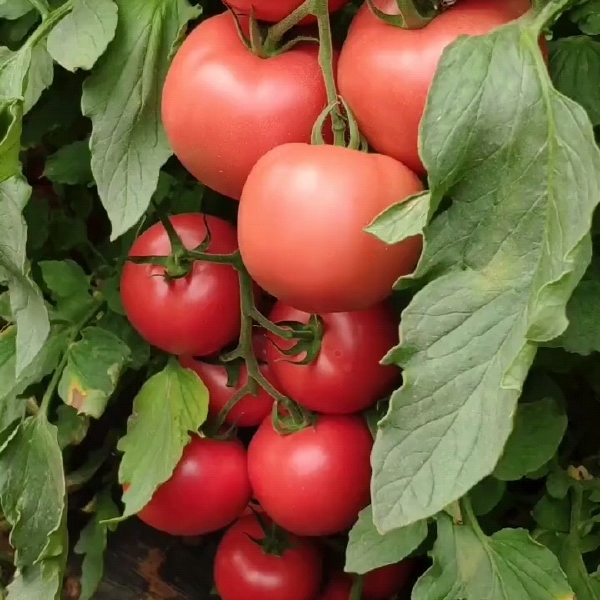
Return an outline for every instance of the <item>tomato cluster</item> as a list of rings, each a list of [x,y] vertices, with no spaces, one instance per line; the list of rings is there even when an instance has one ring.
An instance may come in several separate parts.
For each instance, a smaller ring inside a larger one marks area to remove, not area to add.
[[[423,190],[424,167],[419,156],[419,124],[436,68],[444,48],[461,34],[482,34],[525,13],[529,0],[462,0],[419,30],[402,29],[380,19],[365,2],[354,20],[342,49],[331,57],[340,91],[374,153],[346,145],[311,144],[312,129],[329,102],[315,43],[302,42],[279,51],[249,47],[241,34],[249,31],[249,15],[276,23],[303,4],[299,1],[230,0],[232,11],[206,19],[186,38],[175,56],[163,89],[162,116],[166,132],[177,158],[200,182],[239,202],[237,228],[215,217],[199,214],[178,215],[149,228],[135,241],[123,271],[121,290],[124,308],[133,326],[150,344],[179,357],[181,365],[196,372],[209,391],[209,421],[218,421],[220,436],[193,436],[170,480],[163,484],[139,515],[149,525],[176,535],[198,535],[227,527],[215,560],[215,584],[223,600],[250,598],[300,600],[348,600],[354,579],[340,572],[323,578],[321,537],[346,533],[370,501],[372,436],[363,414],[399,386],[399,370],[380,361],[398,341],[398,317],[389,301],[395,280],[413,271],[423,246],[419,235],[390,247],[364,230],[381,212]],[[387,600],[410,578],[410,562],[381,568],[363,578],[364,600]],[[260,324],[253,337],[255,371],[248,362],[216,358],[237,340],[247,318]],[[243,274],[252,277],[255,303],[265,293],[275,301],[267,318],[247,306]],[[223,436],[222,426],[256,428],[246,449],[236,438]],[[392,16],[399,14],[396,0],[373,0],[374,7]],[[330,11],[338,10],[347,2],[331,0]],[[293,417],[298,411],[307,419],[300,427]],[[310,331],[315,335],[309,342],[297,333]],[[258,504],[248,512],[251,496]],[[308,325],[319,323],[316,334]]]

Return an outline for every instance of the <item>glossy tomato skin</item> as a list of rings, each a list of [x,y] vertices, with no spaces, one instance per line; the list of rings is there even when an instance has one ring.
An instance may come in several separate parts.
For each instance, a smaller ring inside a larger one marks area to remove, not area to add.
[[[503,0],[499,2],[487,0],[460,0],[457,4],[437,17],[423,29],[407,30],[387,24],[375,16],[365,2],[353,21],[341,53],[338,70],[338,84],[340,93],[350,105],[361,131],[373,149],[401,161],[418,174],[424,174],[425,170],[418,152],[419,127],[429,90],[443,50],[460,35],[483,35],[525,14],[531,6],[529,0]],[[399,12],[396,0],[374,0],[374,5],[388,14],[396,16]]]
[[[301,361],[305,356],[287,357],[278,348],[285,350],[294,344],[269,333],[272,343],[267,345],[267,357],[281,391],[306,408],[325,414],[349,414],[364,410],[392,391],[400,379],[400,370],[394,366],[381,366],[380,361],[390,349],[398,344],[399,338],[398,318],[387,301],[362,311],[322,314],[323,336],[319,353],[314,361],[308,365],[296,364],[289,361]],[[270,318],[273,322],[296,321],[307,324],[311,316],[280,302],[273,307]]]
[[[225,366],[201,361],[189,356],[180,357],[180,363],[185,367],[194,370],[207,387],[209,394],[209,414],[215,418],[229,401],[248,381],[246,366],[241,364],[237,383],[233,386],[228,386],[228,374]],[[254,396],[250,394],[243,397],[228,413],[225,422],[231,425],[243,427],[252,427],[260,425],[264,418],[271,413],[274,400],[263,388],[259,388],[258,394]],[[257,358],[266,350],[267,342],[264,333],[254,336]],[[259,368],[267,380],[274,384],[275,380],[271,367],[267,364],[261,364]],[[256,346],[260,346],[260,351],[256,350]]]
[[[146,341],[166,352],[177,355],[186,354],[202,356],[217,352],[235,339],[240,333],[239,282],[237,273],[232,266],[196,261],[191,271],[186,277],[169,281],[164,277],[164,268],[157,265],[126,263],[123,270],[121,282],[121,296],[127,316],[132,325]],[[186,248],[193,249],[204,241],[208,227],[211,237],[207,252],[214,254],[228,254],[237,251],[236,231],[230,224],[214,217],[197,214],[185,214],[171,217],[171,221]],[[144,232],[135,242],[130,251],[129,256],[167,256],[172,248],[163,224],[157,223]]]
[[[415,174],[392,158],[330,145],[286,144],[271,151],[256,164],[245,185],[240,204],[238,224],[238,236],[241,254],[251,275],[263,289],[287,304],[309,313],[349,312],[371,307],[388,297],[396,280],[414,269],[422,248],[422,239],[418,235],[393,246],[388,246],[363,230],[385,209],[422,190],[422,184]]]
[[[385,566],[374,570],[366,574],[363,579],[363,587],[362,596],[363,600],[388,600],[397,593],[401,591],[407,586],[411,579],[414,571],[414,563],[409,560],[405,560],[398,563]]]
[[[324,83],[318,63],[318,46],[314,44],[298,44],[293,49],[267,59],[260,58],[249,51],[240,39],[232,15],[228,12],[207,19],[191,32],[177,53],[167,75],[162,94],[162,117],[166,132],[174,152],[190,173],[207,186],[238,201],[245,181],[254,164],[270,149],[287,142],[309,142],[314,122],[327,103]]]
[[[288,435],[280,435],[274,429],[270,418],[265,419],[251,441],[248,451],[248,466],[255,497],[269,516],[284,529],[301,536],[320,536],[334,534],[350,528],[356,521],[359,511],[369,504],[371,470],[370,457],[373,441],[371,434],[364,420],[356,416],[341,416],[323,415],[318,417],[316,425]]]
[[[303,0],[232,0],[227,3],[237,14],[249,16],[252,8],[256,19],[274,23],[281,21],[301,5]],[[329,11],[332,13],[340,9],[347,4],[349,0],[329,0]],[[303,22],[309,22],[314,20],[314,18],[304,20]]]
[[[318,592],[322,574],[322,559],[319,549],[311,540],[290,536],[288,540],[291,546],[280,556],[265,553],[250,537],[261,540],[265,537],[259,524],[254,516],[246,516],[237,521],[225,534],[220,543],[215,557],[214,568],[215,586],[222,600],[313,600]]]
[[[246,450],[238,440],[215,440],[193,436],[191,442],[186,446],[182,457],[170,479],[158,488],[150,502],[138,515],[141,520],[150,526],[173,535],[188,536],[200,535],[218,530],[227,526],[243,513],[251,497],[251,489],[247,469]]]
[[[352,579],[348,574],[341,572],[335,572],[331,577],[324,590],[318,598],[318,600],[349,600],[352,589]]]

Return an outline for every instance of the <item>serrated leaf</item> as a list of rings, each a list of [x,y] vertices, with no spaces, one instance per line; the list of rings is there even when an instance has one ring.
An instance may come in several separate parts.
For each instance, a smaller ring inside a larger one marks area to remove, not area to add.
[[[550,44],[550,70],[555,86],[559,91],[580,104],[585,108],[593,125],[600,125],[600,90],[597,83],[600,78],[600,43],[586,36],[575,36],[558,40]]]
[[[20,568],[29,567],[44,557],[52,555],[52,535],[59,530],[65,506],[65,487],[62,456],[57,440],[56,428],[43,418],[28,418],[20,426],[0,454],[0,503],[4,516],[12,526],[10,541],[16,552],[16,566]]]
[[[134,225],[144,213],[156,188],[160,169],[172,153],[160,120],[160,103],[162,86],[169,66],[169,55],[172,45],[188,21],[199,14],[199,9],[190,7],[188,0],[117,0],[119,15],[115,36],[84,85],[82,103],[83,113],[91,118],[93,127],[90,143],[92,158],[92,171],[98,186],[98,192],[112,224],[112,239],[119,237]]]
[[[72,0],[73,10],[55,26],[48,36],[47,43],[48,50],[52,56],[61,66],[70,71],[81,69],[90,70],[105,51],[108,45],[114,39],[118,18],[118,11],[117,6],[113,0]]]
[[[517,480],[538,469],[548,462],[555,454],[566,431],[568,420],[567,415],[556,399],[548,397],[538,401],[519,404],[515,418],[513,431],[509,437],[503,453],[494,471],[494,476],[499,479],[507,481]]]
[[[80,413],[99,418],[103,413],[109,398],[114,391],[122,370],[130,355],[129,347],[116,336],[104,329],[97,327],[87,327],[81,333],[81,339],[70,346],[67,352],[67,363],[60,380],[57,392],[66,404],[75,408]]]
[[[400,363],[403,368],[404,386],[392,396],[389,415],[381,422],[373,453],[374,477],[372,497],[375,523],[383,533],[433,515],[462,496],[495,467],[511,431],[516,403],[539,344],[560,335],[566,327],[565,305],[586,268],[591,255],[590,227],[594,210],[600,199],[600,152],[595,143],[591,125],[583,108],[553,90],[537,43],[543,22],[520,20],[484,36],[460,38],[445,50],[433,84],[421,129],[421,153],[429,173],[433,206],[439,206],[442,198],[452,197],[452,205],[426,228],[426,247],[415,277],[438,276],[415,295],[402,317]],[[469,73],[467,83],[459,73]]]
[[[345,571],[352,573],[363,574],[383,566],[396,563],[410,555],[423,541],[427,537],[428,529],[426,521],[419,521],[408,526],[382,535],[377,531],[373,523],[372,510],[369,506],[359,514],[359,519],[350,532],[346,555],[346,562]]]
[[[103,523],[119,516],[119,510],[112,500],[109,492],[105,491],[99,494],[96,499],[96,511],[81,533],[75,548],[75,553],[84,555],[82,566],[81,587],[81,592],[78,600],[91,600],[102,578],[104,567],[104,553],[106,548],[108,528],[115,529]]]
[[[531,539],[527,531],[520,529],[506,529],[497,532],[489,538],[469,525],[453,525],[451,517],[441,514],[438,518],[438,537],[433,550],[434,565],[419,579],[413,590],[412,600],[533,600],[573,600],[574,596],[555,556],[547,548]]]
[[[45,167],[44,176],[54,183],[59,183],[71,185],[83,184],[87,184],[93,181],[93,176],[91,170],[91,155],[88,141],[78,141],[62,147],[55,153],[48,157]]]
[[[119,469],[119,482],[131,485],[123,495],[125,506],[123,518],[137,513],[147,504],[158,487],[170,478],[183,453],[183,448],[191,441],[190,432],[196,432],[205,421],[208,413],[208,392],[206,386],[195,373],[180,366],[178,362],[172,360],[163,371],[151,377],[144,385],[134,400],[133,413],[128,423],[127,434],[119,441],[118,449],[124,452]],[[147,443],[152,438],[152,444]]]
[[[70,259],[62,261],[40,261],[39,264],[45,284],[52,293],[55,298],[68,298],[74,296],[87,296],[89,291],[90,284],[90,280],[80,265]]]

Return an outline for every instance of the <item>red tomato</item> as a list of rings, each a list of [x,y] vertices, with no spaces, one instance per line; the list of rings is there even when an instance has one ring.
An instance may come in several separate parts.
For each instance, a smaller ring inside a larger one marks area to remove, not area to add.
[[[460,0],[456,5],[437,17],[423,29],[407,30],[387,24],[375,16],[365,2],[353,21],[341,53],[338,71],[339,92],[349,104],[365,137],[375,150],[397,159],[419,174],[425,173],[418,151],[419,126],[429,90],[443,50],[460,35],[482,35],[523,15],[530,7],[530,0]],[[397,0],[374,0],[374,6],[391,15],[399,15]]]
[[[145,340],[164,351],[177,355],[184,354],[203,356],[217,352],[235,339],[240,332],[240,300],[238,274],[232,266],[196,261],[187,277],[169,281],[163,276],[165,272],[163,267],[146,264],[125,263],[121,283],[121,295],[126,314],[132,325]],[[236,231],[233,226],[217,218],[198,214],[185,214],[171,217],[171,221],[186,248],[193,249],[203,242],[207,234],[205,218],[211,237],[207,252],[214,254],[228,254],[237,251]],[[162,224],[158,223],[144,232],[135,242],[130,251],[129,256],[167,256],[171,250],[170,242]]]
[[[280,21],[290,14],[303,3],[303,0],[229,0],[228,5],[241,15],[250,15],[250,10],[253,9],[255,18],[259,20],[275,23]],[[340,9],[349,2],[346,0],[329,0],[329,10],[332,13]],[[305,22],[314,20],[314,16],[313,18],[305,20]]]
[[[341,572],[335,572],[330,579],[321,595],[318,598],[318,600],[349,600],[352,589],[352,579],[348,574]]]
[[[251,497],[251,489],[248,477],[246,452],[242,444],[236,440],[215,440],[193,436],[191,441],[184,450],[182,458],[175,469],[171,478],[158,488],[151,500],[137,516],[144,522],[157,529],[174,535],[187,536],[198,535],[216,531],[230,524],[243,512]]]
[[[215,417],[234,395],[239,390],[246,385],[248,379],[245,365],[240,366],[240,371],[237,384],[231,387],[227,386],[228,374],[225,366],[199,361],[189,356],[179,358],[182,365],[195,371],[205,384],[209,392],[209,414]],[[274,399],[264,390],[260,387],[257,396],[249,394],[243,397],[227,415],[225,422],[229,424],[244,427],[258,426],[271,411]],[[254,349],[258,356],[268,344],[264,334],[254,336],[254,346],[261,346],[260,350]],[[259,366],[263,375],[273,384],[274,379],[271,366],[264,364]]]
[[[261,546],[249,537],[259,540],[264,539],[264,534],[254,515],[239,520],[226,532],[220,543],[215,557],[214,568],[215,586],[222,600],[313,600],[319,589],[322,573],[322,558],[318,548],[311,540],[290,536],[288,540],[290,547],[280,555],[266,553]]]
[[[315,121],[327,103],[324,82],[318,62],[318,44],[299,44],[290,50],[267,59],[260,58],[249,51],[240,39],[231,13],[224,13],[205,20],[188,36],[175,56],[164,85],[162,100],[162,117],[168,138],[177,157],[194,176],[209,187],[234,199],[239,199],[246,178],[258,159],[271,149],[286,142],[309,142]]]
[[[280,435],[274,429],[270,418],[265,419],[251,441],[248,451],[248,466],[255,497],[269,516],[282,527],[296,535],[317,536],[329,535],[343,531],[353,525],[359,512],[369,503],[371,470],[370,457],[373,441],[369,428],[359,416],[319,416],[315,426],[287,435]]]
[[[282,301],[302,311],[319,314],[360,310],[371,307],[389,296],[396,280],[414,269],[422,248],[420,235],[390,247],[363,230],[374,218],[387,208],[423,189],[420,180],[402,164],[388,157],[329,145],[286,144],[271,151],[258,162],[246,182],[240,204],[238,224],[238,237],[242,256],[249,272],[261,287]]]
[[[363,579],[363,587],[362,596],[363,600],[388,600],[395,594],[403,589],[409,582],[413,574],[414,566],[413,561],[401,561],[401,562],[376,569],[366,574]]]
[[[394,366],[381,366],[380,361],[391,348],[398,344],[399,338],[398,319],[387,301],[364,311],[322,314],[324,332],[320,352],[315,360],[309,365],[295,364],[289,361],[301,361],[305,356],[288,357],[278,350],[292,347],[294,342],[285,341],[277,336],[269,334],[272,343],[267,345],[267,356],[272,370],[279,384],[279,389],[304,407],[324,414],[348,414],[364,410],[392,391],[399,381],[400,371]],[[275,305],[270,315],[272,322],[297,321],[307,324],[311,315],[296,310],[280,302]]]

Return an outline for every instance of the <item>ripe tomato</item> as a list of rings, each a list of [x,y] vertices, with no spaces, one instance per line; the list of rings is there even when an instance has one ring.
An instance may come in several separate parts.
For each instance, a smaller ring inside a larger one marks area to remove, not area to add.
[[[222,600],[313,600],[318,592],[322,574],[322,558],[318,548],[311,540],[290,536],[288,540],[290,546],[280,555],[266,553],[261,546],[251,539],[262,540],[265,536],[254,515],[238,520],[224,535],[218,547],[214,564],[214,574],[215,586]]]
[[[216,531],[230,524],[244,511],[251,497],[251,489],[248,477],[246,452],[242,444],[237,440],[215,440],[193,436],[191,441],[185,448],[181,459],[169,480],[159,487],[150,501],[137,516],[144,522],[157,529],[174,535],[189,536],[198,535]]]
[[[349,600],[352,589],[352,579],[348,574],[341,572],[334,572],[322,593],[318,598],[318,600]]]
[[[405,560],[398,563],[385,566],[374,570],[366,574],[363,579],[363,587],[362,596],[363,600],[388,600],[395,594],[400,591],[407,585],[411,578],[414,570],[414,565],[412,561]]]
[[[299,44],[282,54],[265,59],[258,57],[248,50],[239,37],[232,14],[224,13],[205,20],[188,36],[175,56],[165,81],[162,99],[163,123],[174,152],[186,168],[198,179],[211,188],[234,199],[239,199],[245,181],[254,164],[270,149],[287,142],[310,142],[313,124],[327,103],[324,82],[318,62],[318,45],[309,43]]]
[[[420,180],[402,164],[389,157],[329,145],[286,144],[271,151],[258,162],[248,177],[240,204],[238,227],[240,250],[248,271],[261,287],[282,301],[302,311],[319,314],[360,310],[371,307],[390,295],[395,280],[413,271],[423,244],[420,235],[390,247],[363,230],[376,216],[392,205],[423,189]]]
[[[266,348],[270,366],[279,384],[280,390],[308,409],[327,414],[347,414],[362,411],[393,390],[400,377],[400,371],[394,366],[383,366],[379,363],[384,356],[399,340],[398,320],[389,304],[385,302],[362,311],[322,314],[324,332],[320,352],[314,361],[308,365],[296,364],[289,361],[301,361],[305,356],[292,357],[286,356],[277,348],[287,349],[295,344],[269,333],[271,342]],[[274,306],[269,318],[276,323],[287,321],[308,322],[311,316],[279,302]]]
[[[338,71],[339,90],[350,106],[365,137],[375,150],[395,158],[419,174],[424,174],[424,167],[418,154],[418,140],[419,126],[429,90],[443,50],[460,35],[482,35],[523,15],[530,7],[530,0],[460,0],[456,5],[437,17],[423,29],[407,30],[387,24],[375,16],[365,3],[360,9],[351,26],[341,53]],[[375,6],[389,15],[399,15],[397,0],[374,0]]]
[[[250,10],[253,9],[255,18],[259,20],[275,23],[282,20],[302,4],[303,0],[230,0],[228,4],[235,12],[246,16],[250,15]],[[329,11],[332,13],[340,9],[349,2],[346,0],[329,0]],[[313,17],[304,21],[314,21]]]
[[[179,358],[182,365],[195,371],[206,385],[209,393],[209,414],[215,418],[239,389],[245,386],[248,379],[246,366],[241,364],[238,380],[235,386],[228,387],[228,372],[225,366],[203,362],[189,356]],[[228,414],[225,420],[226,423],[243,427],[249,427],[258,426],[271,411],[273,404],[273,398],[260,387],[257,396],[249,394],[243,397]],[[264,333],[254,335],[255,352],[259,355],[268,345]],[[274,378],[271,367],[265,363],[259,366],[263,375],[273,384]],[[257,346],[261,346],[258,351]]]
[[[276,523],[296,535],[321,536],[341,532],[353,525],[359,512],[369,503],[371,470],[370,457],[373,441],[371,434],[366,424],[360,417],[323,415],[318,418],[316,425],[288,435],[280,435],[274,429],[270,418],[265,419],[251,441],[248,451],[248,469],[255,497],[267,513]]]
[[[121,296],[127,316],[132,325],[146,341],[162,350],[177,355],[184,354],[203,356],[217,352],[235,339],[239,335],[240,325],[240,300],[238,274],[232,266],[196,261],[188,275],[182,278],[169,281],[164,277],[164,267],[147,264],[126,263],[123,270],[121,284]],[[171,221],[186,248],[193,249],[203,242],[209,229],[211,237],[207,252],[215,254],[228,254],[237,251],[236,231],[233,226],[217,218],[198,214],[185,214],[171,217]],[[163,224],[157,223],[144,232],[134,243],[129,253],[131,257],[150,256],[167,256],[172,248]]]

